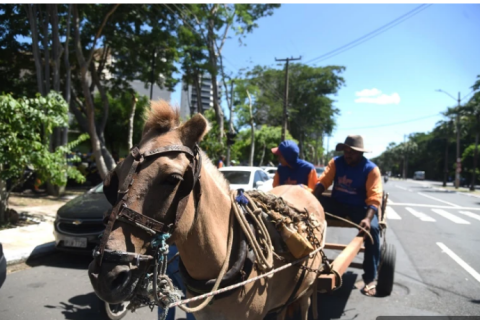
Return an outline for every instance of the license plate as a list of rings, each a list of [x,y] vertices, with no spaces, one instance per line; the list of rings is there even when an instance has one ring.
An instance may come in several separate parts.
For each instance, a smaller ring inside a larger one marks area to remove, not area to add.
[[[64,241],[64,246],[69,247],[87,248],[87,238],[75,237],[76,238],[71,237],[73,238],[66,238]]]

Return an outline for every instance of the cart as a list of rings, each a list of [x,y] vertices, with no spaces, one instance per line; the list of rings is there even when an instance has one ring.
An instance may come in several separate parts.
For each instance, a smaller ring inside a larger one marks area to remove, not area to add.
[[[362,264],[352,262],[358,252],[363,252],[365,248],[363,247],[364,235],[357,235],[348,245],[329,243],[325,243],[325,249],[340,250],[342,251],[332,262],[330,259],[332,273],[320,275],[317,281],[318,292],[329,292],[335,290],[341,286],[341,278],[348,267],[357,268],[362,268]],[[378,217],[381,241],[380,258],[377,275],[377,282],[376,291],[378,296],[387,296],[391,294],[393,288],[396,256],[396,248],[391,244],[387,244],[386,239],[386,232],[387,228],[386,217],[386,211],[388,199],[388,194],[384,190],[381,205],[377,213]],[[344,227],[355,227],[346,222],[332,218],[327,218],[327,226]],[[324,196],[330,196],[326,192]]]

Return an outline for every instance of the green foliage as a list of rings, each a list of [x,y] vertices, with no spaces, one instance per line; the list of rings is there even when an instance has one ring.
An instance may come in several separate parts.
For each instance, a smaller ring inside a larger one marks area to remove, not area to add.
[[[88,135],[83,135],[76,140],[64,146],[57,148],[54,152],[50,152],[49,147],[48,137],[56,127],[68,127],[67,104],[59,94],[52,91],[45,97],[41,97],[38,93],[35,98],[24,98],[14,99],[12,95],[6,94],[0,96],[0,151],[0,162],[5,165],[0,174],[0,178],[4,180],[11,179],[15,183],[23,176],[24,170],[27,166],[33,167],[41,181],[49,181],[55,185],[65,185],[68,177],[80,182],[84,181],[83,176],[76,169],[67,166],[66,154],[82,141],[88,139]]]
[[[276,156],[271,152],[271,148],[277,147],[281,141],[281,132],[282,130],[280,126],[274,127],[264,125],[260,128],[255,130],[255,147],[254,164],[261,165],[265,165],[270,162],[276,165],[277,163]],[[246,129],[239,132],[235,143],[232,147],[232,159],[241,161],[245,161],[249,157],[251,141],[250,137],[251,129]],[[286,137],[287,140],[292,140],[298,143],[287,130]],[[262,154],[263,156],[263,162],[262,159]]]
[[[127,154],[128,125],[130,115],[132,108],[132,92],[124,92],[124,93],[115,97],[108,95],[110,108],[109,109],[109,118],[112,120],[107,122],[104,134],[106,144],[112,152],[116,152],[121,156]],[[144,120],[143,116],[145,112],[149,107],[150,102],[148,97],[135,94],[138,99],[136,106],[134,119],[133,142],[134,144],[140,141],[144,124]],[[101,99],[99,95],[95,95],[95,111],[98,122],[102,116],[103,109]]]
[[[211,129],[201,142],[200,146],[202,149],[208,156],[212,161],[216,161],[222,155],[226,155],[226,137],[223,138],[223,147],[218,140],[219,126],[215,119],[215,114],[213,110],[214,109],[210,109],[205,111],[204,115],[210,124],[211,125]],[[224,121],[225,126],[227,123],[227,121]]]

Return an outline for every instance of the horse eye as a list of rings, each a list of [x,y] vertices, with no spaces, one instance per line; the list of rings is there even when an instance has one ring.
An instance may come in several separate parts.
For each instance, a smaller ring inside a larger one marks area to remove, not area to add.
[[[177,174],[172,174],[167,177],[165,182],[170,185],[174,186],[178,184],[178,182],[184,181],[181,175]]]

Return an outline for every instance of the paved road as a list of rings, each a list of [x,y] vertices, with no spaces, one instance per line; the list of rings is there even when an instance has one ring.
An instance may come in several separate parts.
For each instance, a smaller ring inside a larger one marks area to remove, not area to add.
[[[343,288],[333,294],[319,296],[321,319],[373,319],[378,316],[397,315],[480,315],[480,198],[458,193],[441,191],[430,187],[430,183],[413,181],[390,181],[384,187],[391,197],[387,217],[388,226],[387,235],[387,242],[395,245],[397,252],[397,258],[394,290],[391,296],[383,298],[372,298],[363,296],[358,288],[363,284],[361,280],[361,270],[349,269],[349,273],[345,275]],[[348,243],[355,234],[354,230],[334,228],[329,228],[327,238],[328,242]],[[455,254],[460,260],[456,260],[445,251]],[[359,254],[354,261],[361,262],[363,257]],[[472,273],[466,271],[470,266]]]
[[[399,315],[480,315],[480,198],[452,192],[439,191],[422,182],[390,180],[385,186],[391,200],[388,210],[388,220],[387,241],[396,246],[397,256],[394,291],[390,297],[376,298],[363,296],[358,289],[362,287],[361,270],[350,268],[343,278],[343,287],[332,294],[318,295],[320,319],[373,319],[378,316]],[[8,274],[6,283],[0,290],[0,319],[73,319],[103,319],[100,311],[104,306],[93,293],[86,272],[90,258],[59,254],[55,254],[36,262],[31,262],[27,269]],[[327,242],[348,243],[356,233],[355,230],[329,227],[327,237]],[[156,319],[156,314],[145,308],[129,315],[124,319]],[[335,257],[335,251],[327,251],[328,257]],[[354,261],[362,263],[362,253]]]

